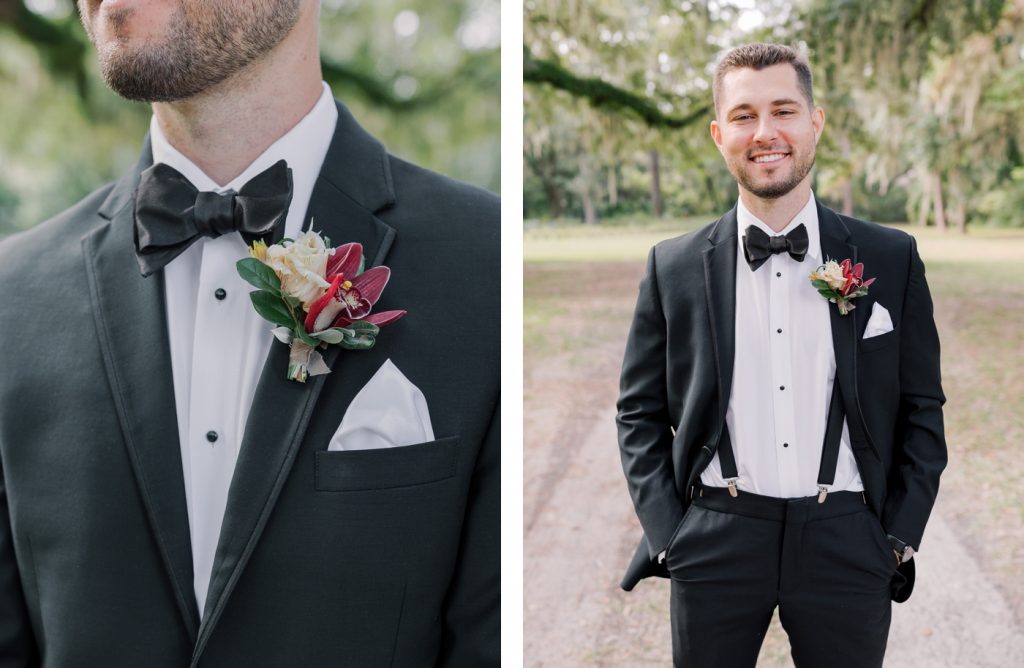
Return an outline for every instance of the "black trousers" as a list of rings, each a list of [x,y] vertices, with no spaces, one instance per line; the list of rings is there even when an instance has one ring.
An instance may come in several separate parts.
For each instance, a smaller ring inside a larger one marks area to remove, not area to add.
[[[779,608],[780,620],[789,637],[793,660],[798,668],[881,667],[891,619],[890,583],[897,566],[896,557],[879,523],[858,492],[832,492],[821,505],[816,498],[778,499],[741,492],[734,499],[723,489],[697,488],[690,506],[671,541],[665,558],[671,577],[671,604],[674,665],[678,668],[753,667],[775,607]]]

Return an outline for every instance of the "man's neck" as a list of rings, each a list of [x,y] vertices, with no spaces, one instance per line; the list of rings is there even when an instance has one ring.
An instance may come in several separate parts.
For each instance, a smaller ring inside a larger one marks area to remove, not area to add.
[[[299,122],[314,106],[322,93],[321,74],[316,34],[316,17],[305,16],[286,38],[266,56],[217,86],[187,100],[153,104],[153,111],[161,130],[172,145],[219,185],[223,186],[239,175],[264,151]]]
[[[806,205],[811,195],[810,183],[806,179],[783,197],[772,199],[767,199],[759,197],[740,187],[740,199],[747,210],[759,220],[763,222],[776,233],[781,232]]]

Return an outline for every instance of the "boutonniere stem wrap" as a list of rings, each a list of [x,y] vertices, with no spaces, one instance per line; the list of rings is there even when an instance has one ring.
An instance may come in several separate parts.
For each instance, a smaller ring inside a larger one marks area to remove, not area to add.
[[[829,260],[809,275],[811,283],[818,292],[832,303],[837,305],[840,315],[846,315],[856,307],[851,300],[868,294],[868,287],[877,279],[873,278],[865,280],[863,276],[864,267],[862,263],[852,264],[850,259],[846,259],[841,262]]]
[[[260,316],[278,326],[272,331],[276,338],[290,346],[287,379],[304,383],[308,377],[331,372],[318,350],[334,344],[351,350],[366,350],[373,347],[380,328],[401,318],[407,311],[399,310],[371,313],[390,278],[390,269],[384,265],[365,270],[361,243],[349,243],[331,249],[329,241],[312,231],[306,231],[293,240],[287,239],[270,246],[259,240],[249,248],[250,257],[240,260],[236,265],[239,276],[258,289],[249,294],[254,307]]]

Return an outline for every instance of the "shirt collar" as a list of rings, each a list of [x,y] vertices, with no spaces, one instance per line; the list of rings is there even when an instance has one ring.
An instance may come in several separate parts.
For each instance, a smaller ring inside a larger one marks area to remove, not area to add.
[[[338,114],[329,85],[322,81],[323,90],[320,97],[308,113],[286,133],[272,144],[239,175],[222,188],[189,159],[172,146],[161,130],[155,116],[151,117],[150,136],[154,164],[160,162],[171,166],[187,178],[197,190],[223,192],[227,190],[238,191],[244,184],[283,158],[292,170],[293,184],[293,196],[286,222],[285,236],[294,238],[301,231],[304,215],[334,132]]]
[[[747,226],[754,225],[770,236],[782,235],[787,234],[802,223],[806,226],[808,237],[808,248],[807,257],[819,262],[821,257],[820,235],[816,201],[812,191],[807,202],[802,209],[798,212],[781,232],[775,232],[766,224],[754,216],[744,205],[741,199],[737,203],[737,217],[738,238],[742,239]]]

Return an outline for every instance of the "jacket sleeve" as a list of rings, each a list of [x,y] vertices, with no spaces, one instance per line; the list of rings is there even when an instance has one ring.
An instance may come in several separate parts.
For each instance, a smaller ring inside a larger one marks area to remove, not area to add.
[[[475,465],[463,527],[457,566],[445,601],[443,646],[438,665],[447,668],[483,668],[500,666],[500,406],[496,405]]]
[[[683,504],[676,489],[672,459],[672,433],[668,408],[667,387],[667,326],[660,299],[656,262],[656,247],[649,255],[645,274],[641,282],[635,311],[626,346],[620,380],[620,391],[617,408],[618,441],[623,468],[634,506],[645,533],[650,558],[654,561],[659,553],[666,549],[673,530],[682,518]]]
[[[0,470],[0,668],[13,668],[39,665],[38,655],[23,593],[13,541],[8,502],[6,483]]]
[[[947,462],[942,410],[945,399],[941,386],[939,341],[933,317],[933,306],[926,280],[924,266],[919,256],[915,241],[911,240],[909,255],[910,269],[903,307],[902,332],[900,342],[900,405],[893,465],[888,483],[888,492],[883,513],[883,524],[889,533],[918,548],[938,490],[940,475]]]

